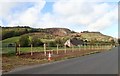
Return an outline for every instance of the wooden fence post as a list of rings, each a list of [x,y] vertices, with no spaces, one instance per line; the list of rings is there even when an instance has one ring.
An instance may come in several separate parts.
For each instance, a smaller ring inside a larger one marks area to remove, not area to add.
[[[95,44],[95,50],[97,50],[97,44]]]
[[[107,49],[107,44],[105,44],[105,49]]]
[[[33,46],[31,43],[31,57],[33,54],[33,48],[32,50]]]
[[[102,49],[102,43],[101,45],[101,51]]]
[[[113,46],[112,43],[110,49],[114,47]]]
[[[74,52],[74,46],[72,44],[72,52]]]
[[[99,50],[99,44],[97,44],[97,50]]]
[[[84,44],[84,50],[86,50],[86,44]]]
[[[99,50],[99,45],[97,43],[97,50]]]
[[[92,50],[92,44],[90,44],[90,50]]]
[[[71,48],[72,52],[74,51],[73,44]]]
[[[84,50],[84,45],[83,43],[82,50]]]
[[[20,43],[19,45],[19,56],[20,54]]]
[[[87,43],[87,49],[86,47],[87,51],[89,49],[89,45]]]
[[[51,54],[53,55],[53,50],[51,50]]]
[[[89,50],[89,45],[87,43],[87,50]]]
[[[64,45],[65,48],[64,53],[66,53],[66,45]]]
[[[15,41],[15,54],[17,55],[18,54],[17,47],[17,43]]]
[[[44,54],[46,57],[46,44],[44,44]]]
[[[80,45],[78,45],[79,49],[80,52]]]
[[[94,50],[94,43],[92,46],[92,50]]]
[[[58,53],[58,47],[59,47],[57,43],[57,55]]]

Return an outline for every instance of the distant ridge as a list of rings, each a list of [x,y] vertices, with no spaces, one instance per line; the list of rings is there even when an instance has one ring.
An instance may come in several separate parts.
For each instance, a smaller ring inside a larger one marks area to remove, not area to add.
[[[101,41],[109,41],[107,40],[113,39],[113,37],[106,35],[103,34],[97,31],[91,31],[93,32],[88,31],[84,31],[80,32],[71,31],[70,29],[66,28],[43,28],[45,29],[41,28],[33,28],[26,26],[20,26],[16,27],[2,27],[2,38],[4,39],[13,37],[18,36],[25,35],[23,34],[32,35],[36,35],[36,33],[38,37],[43,36],[44,37],[46,35],[52,37],[50,38],[58,36],[56,37],[68,37],[69,38],[74,37],[78,37],[83,39],[94,40],[95,39]]]

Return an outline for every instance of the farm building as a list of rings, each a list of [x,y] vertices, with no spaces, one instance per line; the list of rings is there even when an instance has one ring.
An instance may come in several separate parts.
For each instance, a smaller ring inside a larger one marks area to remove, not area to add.
[[[81,45],[85,44],[84,43],[84,41],[80,39],[74,38],[68,40],[63,44],[69,47]]]

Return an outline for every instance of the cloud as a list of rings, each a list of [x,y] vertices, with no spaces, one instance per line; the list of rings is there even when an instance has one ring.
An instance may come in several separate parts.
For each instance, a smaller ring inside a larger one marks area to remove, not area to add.
[[[39,18],[41,18],[40,14],[41,16],[41,11],[45,4],[45,2],[46,1],[42,0],[39,2],[35,2],[34,1],[33,6],[29,7],[23,11],[18,12],[13,14],[8,15],[6,20],[8,21],[9,25],[17,25],[21,26],[24,25],[28,25],[32,27],[34,27],[34,25],[36,25],[39,21],[38,22]],[[18,10],[17,7],[16,9]]]
[[[41,2],[33,2],[33,6],[29,7],[23,11],[22,11],[15,13],[11,14],[8,12],[12,9],[11,8],[15,7],[17,3],[13,4],[11,4],[15,2],[8,2],[8,5],[3,12],[4,15],[6,12],[7,18],[3,17],[10,25],[28,25],[32,27],[48,28],[49,27],[63,27],[70,28],[79,27],[77,28],[76,28],[72,30],[77,30],[81,29],[80,27],[86,27],[83,29],[92,30],[96,30],[98,31],[102,29],[107,29],[107,27],[111,26],[117,19],[117,6],[116,4],[112,4],[106,1],[110,1],[108,0],[94,0],[90,1],[86,0],[65,0],[58,0],[54,2],[53,6],[53,10],[50,11],[52,12],[42,13],[41,12],[41,11],[45,5],[46,1],[44,0],[36,0]],[[20,3],[19,0],[18,0],[18,4]],[[23,8],[22,5],[21,8]],[[15,1],[17,0],[13,0]],[[109,0],[111,1],[113,0]],[[4,7],[3,5],[2,7]]]
[[[18,4],[16,2],[10,3],[6,2],[2,2],[2,4],[0,1],[0,17],[6,17],[7,14],[9,14],[10,9],[15,6]]]
[[[0,21],[0,26],[3,26],[3,23],[4,22]]]
[[[103,30],[107,28],[109,28],[109,27],[114,25],[114,23],[117,23],[118,16],[117,15],[118,13],[117,8],[113,10],[112,10],[109,12],[105,14],[103,14],[105,15],[100,18],[95,21],[97,22],[91,23],[89,26],[88,24],[88,29],[91,30]]]
[[[77,1],[70,0],[69,2],[63,1],[59,0],[61,1],[57,1],[54,5],[53,8],[53,12],[58,15],[60,20],[61,19],[63,20],[60,22],[67,23],[70,25],[72,24],[75,25],[75,24],[79,26],[77,27],[82,26],[86,27],[87,30],[93,30],[100,31],[102,29],[106,29],[110,26],[118,19],[117,16],[117,5],[113,5],[109,3],[105,3],[104,1],[104,3],[92,2],[93,3],[89,2],[86,2],[77,0]]]
[[[62,27],[62,28],[66,27],[67,28],[68,27],[66,23],[62,22],[64,20],[62,20],[58,17],[54,15],[53,15],[50,13],[47,13],[43,14],[41,18],[39,20],[38,25],[37,23],[36,27],[47,28],[58,27]]]
[[[43,0],[0,0],[0,2],[41,2]]]
[[[81,15],[85,15],[89,13],[87,12],[91,12],[93,10],[90,3],[85,2],[82,0],[84,2],[82,2],[78,0],[74,1],[73,0],[65,1],[60,1],[62,0],[58,1],[53,5],[53,9],[55,9],[53,11],[58,14],[65,16],[70,16],[81,13]],[[89,9],[86,8],[89,7]],[[79,1],[79,2],[78,3],[78,1]]]
[[[36,24],[36,23],[38,20],[40,16],[39,15],[41,10],[45,4],[44,0],[43,2],[36,3],[34,7],[29,8],[24,12],[20,15],[19,19],[20,21],[19,20],[20,24],[26,24],[31,25]]]

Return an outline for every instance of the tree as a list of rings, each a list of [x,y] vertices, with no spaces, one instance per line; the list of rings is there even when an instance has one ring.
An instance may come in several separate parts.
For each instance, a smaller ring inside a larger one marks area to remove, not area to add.
[[[63,44],[64,43],[69,39],[71,38],[69,37],[63,37],[62,40]]]
[[[56,47],[57,46],[55,41],[51,41],[47,43],[49,44],[48,45],[51,47]]]
[[[7,30],[3,30],[5,31],[2,31],[2,39],[4,39],[8,38],[13,37],[15,32],[12,30],[13,31],[9,30],[11,31]]]
[[[29,46],[29,41],[30,43],[29,36],[27,35],[22,35],[19,40],[19,42],[22,47],[26,47]]]
[[[59,44],[59,46],[63,46],[64,44],[63,40],[62,39],[58,37],[58,38],[55,39],[56,44]]]
[[[110,42],[112,45],[115,45],[115,42],[113,38]]]
[[[43,46],[43,43],[38,37],[34,36],[33,37],[29,37],[30,43],[31,44],[33,44],[33,46]]]
[[[94,45],[96,42],[95,38],[94,40],[93,38],[90,42],[90,45]]]

